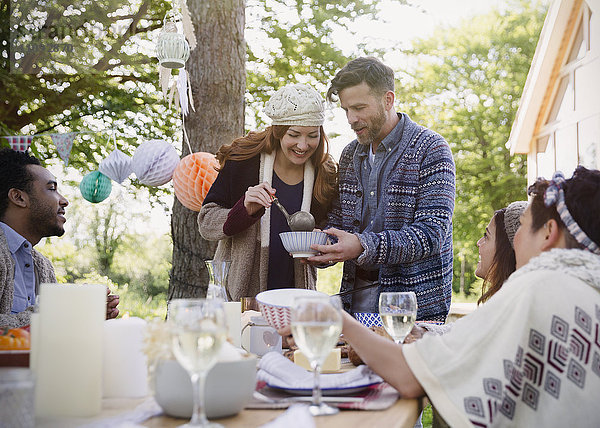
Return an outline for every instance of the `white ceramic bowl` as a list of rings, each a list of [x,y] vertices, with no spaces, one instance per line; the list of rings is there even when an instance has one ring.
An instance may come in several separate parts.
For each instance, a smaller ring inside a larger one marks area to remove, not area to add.
[[[284,328],[290,324],[291,313],[290,308],[293,304],[293,300],[298,297],[323,296],[327,296],[326,294],[315,290],[300,289],[292,288],[278,289],[270,290],[259,293],[256,297],[261,313],[270,326],[276,329]]]
[[[310,257],[317,254],[317,252],[309,247],[314,244],[326,245],[328,235],[326,233],[319,231],[313,231],[309,232],[305,231],[297,231],[295,232],[283,232],[279,234],[285,249],[295,258],[303,258]]]
[[[256,385],[256,358],[254,356],[235,361],[219,362],[209,371],[206,381],[205,398],[205,410],[208,418],[218,418],[235,415],[241,411],[251,398]],[[193,410],[191,377],[176,360],[166,360],[160,362],[156,369],[154,378],[155,398],[166,414],[174,417],[185,418],[191,418]]]

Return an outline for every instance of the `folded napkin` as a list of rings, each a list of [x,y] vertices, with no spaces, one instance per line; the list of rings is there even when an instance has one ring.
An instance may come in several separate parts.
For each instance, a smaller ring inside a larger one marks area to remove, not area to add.
[[[262,357],[258,364],[257,380],[266,382],[270,386],[293,389],[312,389],[314,382],[314,374],[297,365],[282,355],[276,352],[269,352]],[[349,388],[362,386],[375,383],[382,382],[382,378],[377,375],[367,366],[363,365],[349,371],[341,373],[327,374],[320,375],[320,385],[322,389],[337,388]]]
[[[272,421],[261,426],[261,428],[315,428],[315,424],[312,416],[309,411],[309,406],[302,404],[296,404],[289,407],[287,411]]]

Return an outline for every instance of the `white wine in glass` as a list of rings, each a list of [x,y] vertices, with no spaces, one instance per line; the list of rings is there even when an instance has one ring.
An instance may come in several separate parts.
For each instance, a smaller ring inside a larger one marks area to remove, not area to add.
[[[301,297],[294,300],[291,311],[291,328],[294,339],[300,350],[307,356],[314,374],[313,400],[309,410],[313,416],[336,414],[340,410],[322,403],[320,384],[319,382],[321,367],[328,355],[338,342],[342,327],[341,302],[339,297],[318,296],[314,297]]]
[[[417,312],[417,307],[416,296],[414,292],[382,292],[379,298],[379,310],[383,325],[388,334],[393,338],[396,343],[402,343],[415,324]]]
[[[190,422],[181,427],[222,428],[222,425],[209,422],[206,417],[204,409],[204,391],[206,376],[208,372],[216,362],[219,351],[226,338],[225,317],[222,301],[218,299],[178,299],[170,301],[169,310],[169,320],[172,330],[172,346],[174,354],[177,360],[190,375],[193,387],[194,407],[192,418]]]

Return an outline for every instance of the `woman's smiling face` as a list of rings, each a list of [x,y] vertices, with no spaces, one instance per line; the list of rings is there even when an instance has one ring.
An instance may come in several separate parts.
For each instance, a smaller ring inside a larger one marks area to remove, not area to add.
[[[320,127],[316,126],[290,126],[280,141],[281,152],[289,162],[295,165],[302,165],[311,157],[318,147],[320,140]]]

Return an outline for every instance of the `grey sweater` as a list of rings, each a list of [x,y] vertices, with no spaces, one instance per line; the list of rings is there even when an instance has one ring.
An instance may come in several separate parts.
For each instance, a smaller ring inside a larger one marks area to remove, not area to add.
[[[14,284],[15,262],[10,252],[6,238],[0,227],[0,327],[7,327],[12,328],[24,326],[30,324],[30,317],[34,307],[28,307],[25,311],[15,314],[11,314],[14,292]],[[36,295],[40,283],[55,283],[56,279],[53,266],[50,261],[36,250],[32,248],[36,286]]]

